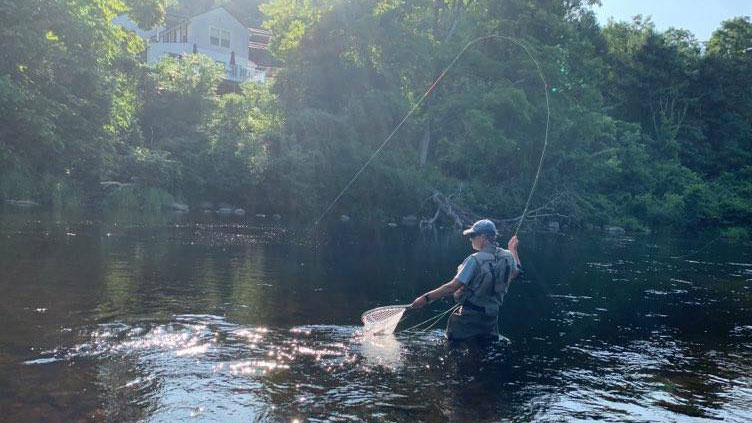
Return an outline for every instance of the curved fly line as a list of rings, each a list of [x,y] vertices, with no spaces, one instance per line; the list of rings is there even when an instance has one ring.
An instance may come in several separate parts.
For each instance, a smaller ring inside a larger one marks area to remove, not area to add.
[[[323,218],[332,208],[378,155],[409,118],[417,110],[464,53],[472,46],[482,41],[490,39],[501,39],[509,41],[522,48],[527,54],[536,66],[537,72],[543,84],[545,96],[547,115],[546,119],[544,143],[534,180],[523,211],[514,234],[516,236],[520,229],[528,211],[541,171],[548,143],[550,123],[550,111],[548,86],[539,63],[530,51],[529,47],[519,40],[512,37],[494,34],[480,37],[468,42],[432,83],[415,104],[389,134],[359,170],[355,174],[315,221],[314,225],[318,225]]]

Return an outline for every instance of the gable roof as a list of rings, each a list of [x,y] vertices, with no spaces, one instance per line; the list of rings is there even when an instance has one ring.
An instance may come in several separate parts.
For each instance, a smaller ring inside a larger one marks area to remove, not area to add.
[[[223,6],[217,6],[200,13],[190,16],[185,16],[167,13],[168,16],[172,15],[173,17],[178,18],[163,27],[166,29],[170,29],[183,23],[187,21],[190,21],[196,18],[213,12],[221,9],[227,15],[234,20],[240,25],[244,27],[243,23],[226,8]]]
[[[241,25],[243,25],[242,24],[239,19],[238,19],[227,9],[223,6],[219,6],[210,9],[202,13],[200,13],[189,18],[189,19],[193,19],[200,16],[207,14],[208,14],[217,10],[221,10],[225,12],[225,14],[226,14],[236,21]]]

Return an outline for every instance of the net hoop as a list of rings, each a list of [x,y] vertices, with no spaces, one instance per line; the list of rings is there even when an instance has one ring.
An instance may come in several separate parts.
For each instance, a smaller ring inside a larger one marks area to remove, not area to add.
[[[364,325],[364,331],[368,334],[388,335],[393,333],[402,316],[407,309],[411,307],[410,305],[393,305],[389,306],[384,306],[375,308],[362,313],[361,320]]]

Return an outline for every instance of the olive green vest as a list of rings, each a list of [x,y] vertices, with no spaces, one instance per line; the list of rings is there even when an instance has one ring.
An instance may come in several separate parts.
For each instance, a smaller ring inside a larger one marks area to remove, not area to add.
[[[514,258],[510,252],[498,247],[490,246],[471,255],[471,259],[476,261],[479,270],[464,288],[464,292],[458,301],[462,305],[449,318],[447,329],[447,337],[452,340],[460,340],[480,336],[494,337],[498,338],[498,318],[500,309],[516,266]]]

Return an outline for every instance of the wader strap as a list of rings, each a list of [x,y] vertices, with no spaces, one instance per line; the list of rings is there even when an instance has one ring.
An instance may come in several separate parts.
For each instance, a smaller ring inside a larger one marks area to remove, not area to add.
[[[491,296],[495,295],[496,289],[496,284],[497,280],[496,276],[495,269],[492,262],[490,262],[489,265],[490,270],[492,278],[492,283],[490,287],[489,286],[489,290],[488,294]]]
[[[485,308],[474,304],[469,301],[466,300],[462,305],[463,308],[467,308],[467,309],[483,313],[485,313]]]
[[[471,284],[473,281],[472,279],[464,286],[465,292],[465,293],[462,297],[458,302],[459,304],[464,305],[468,298],[474,297],[476,289],[471,288]],[[481,265],[475,257],[471,256],[471,259],[475,261],[479,271],[480,271],[482,266]],[[476,287],[480,289],[480,286]]]
[[[485,313],[486,309],[485,308],[474,304],[469,301],[469,298],[472,298],[475,294],[475,290],[472,290],[466,298],[461,304],[464,308],[480,312]],[[488,294],[493,296],[495,292],[496,280],[496,276],[494,267],[493,262],[489,262],[489,268],[492,278],[492,282],[488,289]],[[482,286],[482,285],[477,287],[479,290]],[[480,263],[478,268],[481,269]]]

